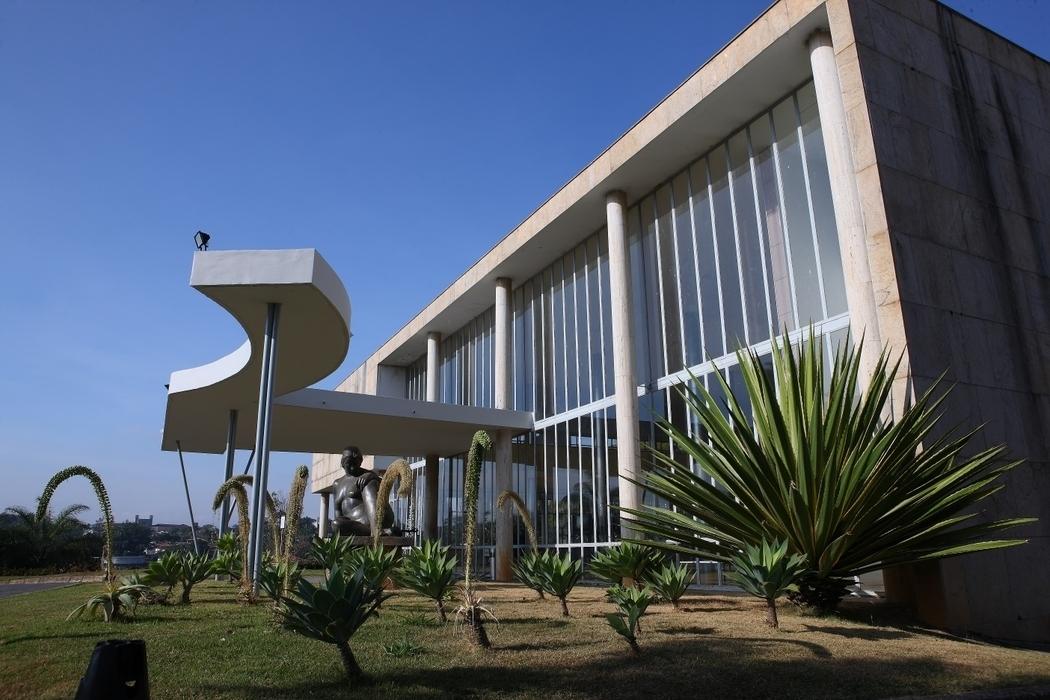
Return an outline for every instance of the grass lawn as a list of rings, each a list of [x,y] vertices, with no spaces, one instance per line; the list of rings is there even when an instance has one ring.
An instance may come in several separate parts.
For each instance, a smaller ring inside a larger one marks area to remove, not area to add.
[[[482,585],[483,604],[490,606],[501,622],[490,627],[494,649],[476,652],[454,625],[439,626],[428,601],[402,590],[384,604],[380,617],[365,624],[351,644],[360,664],[373,680],[352,692],[346,685],[336,649],[275,627],[269,605],[243,606],[228,584],[209,582],[194,587],[192,606],[143,606],[135,623],[109,625],[94,620],[65,621],[66,614],[100,587],[84,584],[0,600],[0,698],[70,698],[98,640],[110,637],[146,639],[152,698],[437,697],[451,695],[563,698],[708,697],[887,697],[1050,682],[1050,653],[1005,648],[907,629],[836,618],[803,617],[784,607],[779,633],[762,627],[762,605],[750,598],[692,594],[678,613],[663,605],[652,606],[642,623],[642,656],[630,657],[627,645],[608,628],[601,614],[612,610],[599,587],[580,587],[569,597],[570,618],[561,618],[556,601],[535,601],[532,592],[517,586]],[[406,637],[426,649],[421,655],[399,659],[384,653],[381,643]],[[852,612],[870,621],[872,610]]]

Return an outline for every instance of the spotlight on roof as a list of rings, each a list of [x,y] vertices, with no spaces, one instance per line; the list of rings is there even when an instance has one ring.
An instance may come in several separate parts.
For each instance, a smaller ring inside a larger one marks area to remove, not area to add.
[[[211,236],[207,233],[202,231],[197,231],[194,237],[194,240],[198,251],[204,251],[208,250],[208,247]]]

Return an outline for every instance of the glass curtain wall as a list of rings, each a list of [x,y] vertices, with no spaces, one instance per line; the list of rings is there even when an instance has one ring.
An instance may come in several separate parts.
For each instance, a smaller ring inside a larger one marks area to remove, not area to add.
[[[808,83],[772,106],[629,207],[627,221],[641,441],[675,458],[673,449],[655,422],[662,417],[697,436],[674,386],[694,375],[711,391],[719,390],[711,372],[724,370],[733,389],[743,385],[733,352],[745,346],[768,355],[772,336],[787,331],[800,337],[812,326],[828,334],[827,346],[845,335],[848,317],[828,176],[813,85]],[[568,549],[583,558],[618,539],[618,495],[607,233],[601,229],[513,291],[513,408],[534,412],[537,430],[513,440],[514,486],[532,512],[541,545]],[[442,400],[491,407],[492,311],[488,311],[442,344]],[[441,537],[446,543],[460,544],[462,532],[462,458],[441,461]],[[492,465],[486,463],[480,512],[482,541],[491,553],[495,494],[491,493]],[[408,373],[409,391],[424,378],[415,363]],[[527,547],[524,529],[515,515],[517,548]],[[682,466],[696,469],[683,454]]]

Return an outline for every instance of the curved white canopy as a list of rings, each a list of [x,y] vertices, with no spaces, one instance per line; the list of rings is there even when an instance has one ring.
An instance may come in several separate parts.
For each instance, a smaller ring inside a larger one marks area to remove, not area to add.
[[[351,307],[344,285],[322,256],[313,249],[264,251],[208,251],[195,253],[190,285],[227,310],[242,326],[248,338],[237,350],[209,364],[172,373],[169,383],[162,450],[176,450],[176,440],[186,452],[220,453],[225,451],[229,410],[238,410],[236,448],[254,449],[264,332],[268,303],[280,303],[271,444],[273,451],[336,453],[353,443],[367,453],[383,455],[430,454],[450,455],[464,451],[476,429],[525,431],[533,428],[532,414],[306,388],[328,376],[340,366],[349,348]]]

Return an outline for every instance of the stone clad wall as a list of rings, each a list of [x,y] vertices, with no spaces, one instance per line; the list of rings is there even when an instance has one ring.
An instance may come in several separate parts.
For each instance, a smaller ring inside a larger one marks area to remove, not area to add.
[[[1007,488],[992,498],[987,517],[1036,516],[1040,523],[1005,534],[1030,538],[1029,544],[1012,550],[969,556],[911,570],[897,580],[897,589],[910,593],[921,614],[933,623],[1001,638],[1050,641],[1050,236],[1050,64],[930,0],[843,0],[842,14],[848,10],[878,176],[860,182],[863,197],[879,187],[892,259],[896,289],[884,294],[886,303],[898,305],[901,327],[883,335],[898,350],[906,348],[911,386],[921,392],[942,372],[955,385],[945,422],[987,426],[975,448],[1003,442],[1025,463],[1009,475]],[[872,263],[877,290],[883,276]],[[854,69],[840,58],[840,72]]]

